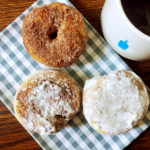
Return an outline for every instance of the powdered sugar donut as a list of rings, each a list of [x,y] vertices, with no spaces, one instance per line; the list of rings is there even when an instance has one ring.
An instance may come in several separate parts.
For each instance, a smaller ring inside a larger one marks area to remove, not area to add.
[[[131,129],[136,125],[138,121],[142,119],[146,112],[147,112],[149,104],[149,99],[147,91],[143,82],[136,74],[130,71],[122,70],[120,71],[116,71],[102,77],[100,76],[95,76],[95,77],[91,79],[86,81],[83,92],[83,112],[89,124],[97,131],[104,134],[114,135],[123,133]]]
[[[60,71],[47,69],[48,70],[43,70],[32,75],[25,81],[23,83],[17,93],[15,99],[14,104],[14,108],[16,116],[19,121],[23,126],[31,131],[36,132],[40,134],[50,134],[55,133],[61,130],[72,117],[79,111],[81,103],[81,98],[80,91],[76,84],[74,80],[66,74]]]

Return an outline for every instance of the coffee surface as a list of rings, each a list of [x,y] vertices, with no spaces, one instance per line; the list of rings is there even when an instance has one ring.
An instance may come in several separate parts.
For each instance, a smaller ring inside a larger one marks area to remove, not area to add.
[[[125,12],[127,16],[132,23],[134,25],[141,31],[149,36],[150,36],[150,0],[120,0],[122,1],[122,5]]]

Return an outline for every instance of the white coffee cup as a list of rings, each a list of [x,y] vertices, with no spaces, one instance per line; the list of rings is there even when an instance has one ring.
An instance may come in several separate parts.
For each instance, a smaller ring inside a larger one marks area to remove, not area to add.
[[[150,36],[147,35],[142,32],[135,27],[127,17],[123,9],[122,5],[121,0],[106,0],[102,10],[101,17],[101,21],[102,29],[104,36],[107,41],[115,51],[124,57],[133,60],[146,60],[150,59]]]

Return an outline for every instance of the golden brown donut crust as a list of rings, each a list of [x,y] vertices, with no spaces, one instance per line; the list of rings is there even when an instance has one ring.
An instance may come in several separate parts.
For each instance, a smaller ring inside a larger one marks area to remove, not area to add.
[[[74,80],[66,74],[58,70],[49,69],[45,69],[35,74],[30,76],[27,80],[25,80],[19,89],[16,95],[14,102],[14,108],[16,116],[16,117],[23,126],[31,131],[36,132],[40,134],[52,134],[57,132],[61,130],[72,117],[80,110],[81,102],[81,93]],[[41,91],[41,86],[43,83],[47,83],[42,86],[43,88]],[[47,94],[48,96],[44,98]],[[35,91],[36,89],[36,92],[32,92]],[[43,98],[41,98],[42,95]]]
[[[33,9],[24,19],[22,33],[24,45],[31,56],[38,61],[46,65],[54,67],[64,67],[70,65],[78,59],[78,58],[86,47],[87,38],[87,34],[84,22],[82,17],[80,13],[75,9],[62,3],[55,2],[45,6]],[[52,37],[55,36],[57,37]]]

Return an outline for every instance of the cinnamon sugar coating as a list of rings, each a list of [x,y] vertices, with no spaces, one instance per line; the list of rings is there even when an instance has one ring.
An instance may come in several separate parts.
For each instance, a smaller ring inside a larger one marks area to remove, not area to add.
[[[74,115],[80,110],[81,102],[81,94],[79,89],[72,78],[60,71],[56,70],[52,70],[48,69],[49,70],[43,70],[31,76],[25,81],[23,83],[17,93],[16,96],[14,104],[15,113],[17,118],[23,126],[31,131],[36,132],[40,134],[52,134],[57,132],[61,130]]]
[[[49,66],[56,67],[64,67],[70,65],[78,59],[78,58],[85,49],[86,47],[87,38],[87,34],[84,22],[82,17],[80,13],[75,9],[71,7],[61,3],[56,2],[45,6],[33,9],[25,18],[23,24],[23,28],[22,32],[23,40],[25,46],[28,52],[33,58],[42,63]]]

